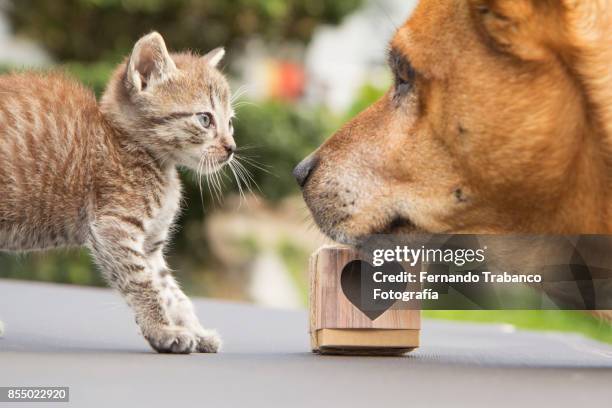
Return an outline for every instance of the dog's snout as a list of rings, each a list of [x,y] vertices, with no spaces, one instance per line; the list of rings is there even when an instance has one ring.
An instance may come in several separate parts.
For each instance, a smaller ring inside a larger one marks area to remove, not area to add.
[[[318,163],[318,159],[316,155],[311,154],[299,163],[293,170],[293,174],[299,186],[302,188],[304,187],[309,177],[312,173],[316,167]]]

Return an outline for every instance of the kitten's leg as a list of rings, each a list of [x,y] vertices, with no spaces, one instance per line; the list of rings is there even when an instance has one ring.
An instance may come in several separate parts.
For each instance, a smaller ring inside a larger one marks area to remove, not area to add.
[[[194,330],[173,324],[170,311],[164,298],[165,291],[155,273],[144,252],[144,229],[126,217],[101,218],[92,226],[90,238],[88,244],[98,264],[111,285],[121,293],[135,312],[136,320],[144,336],[153,348],[159,352],[178,353],[190,353],[197,350],[199,339]]]
[[[199,319],[197,317],[192,303],[180,288],[167,266],[163,254],[164,239],[156,241],[147,248],[147,258],[155,273],[161,289],[161,295],[166,305],[172,323],[177,326],[181,327],[185,327],[196,333],[197,339],[196,351],[203,353],[215,353],[220,349],[221,341],[215,330],[205,329],[201,326]]]

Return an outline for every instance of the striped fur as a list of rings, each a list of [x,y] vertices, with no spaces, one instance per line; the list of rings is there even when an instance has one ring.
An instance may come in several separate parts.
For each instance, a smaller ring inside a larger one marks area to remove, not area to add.
[[[220,341],[216,333],[201,327],[190,301],[180,289],[165,263],[163,252],[181,203],[181,188],[176,167],[183,166],[202,171],[214,171],[230,161],[235,148],[230,120],[232,115],[229,86],[215,66],[219,58],[219,50],[202,57],[188,53],[169,55],[160,34],[152,33],[137,42],[129,59],[118,67],[99,105],[91,92],[62,74],[18,73],[0,76],[0,250],[27,251],[72,246],[87,246],[109,283],[121,293],[135,312],[137,322],[144,336],[156,351],[181,353],[218,351]],[[205,128],[198,119],[198,115],[206,112],[212,115],[216,126]]]

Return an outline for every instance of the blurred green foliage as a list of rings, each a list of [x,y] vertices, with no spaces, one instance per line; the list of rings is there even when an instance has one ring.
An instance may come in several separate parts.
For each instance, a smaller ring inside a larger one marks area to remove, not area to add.
[[[275,202],[288,195],[299,192],[291,174],[293,167],[314,150],[346,120],[358,113],[381,96],[385,91],[366,84],[362,89],[346,116],[340,118],[323,108],[314,106],[304,106],[274,101],[253,102],[240,100],[235,123],[235,136],[239,149],[238,155],[247,157],[242,163],[250,170],[255,183],[252,188],[270,202]],[[214,266],[201,222],[220,205],[212,198],[205,183],[201,195],[198,181],[192,172],[184,171],[182,175],[187,204],[179,220],[178,231],[172,243],[170,254],[170,264],[184,272],[182,278],[189,283],[202,265]],[[5,277],[103,286],[104,282],[84,251],[61,251],[27,256],[16,256],[0,253],[0,277]],[[67,63],[59,67],[95,91],[96,95],[101,96],[115,63],[102,61],[94,63]],[[282,247],[281,255],[294,260],[288,265],[291,271],[299,270],[292,249]],[[238,192],[235,181],[227,177],[224,186],[224,194]],[[0,72],[7,71],[5,66]]]
[[[541,310],[459,310],[455,311],[432,310],[423,312],[423,317],[447,320],[476,322],[481,323],[501,323],[510,324],[520,329],[543,331],[554,331],[580,333],[586,336],[603,342],[612,343],[612,326],[597,318],[583,311]]]
[[[265,171],[245,163],[253,171],[255,180],[266,198],[275,201],[291,193],[298,192],[297,186],[291,174],[293,168],[304,158],[319,146],[327,136],[331,134],[339,124],[339,119],[323,108],[293,106],[278,102],[268,102],[258,105],[248,104],[237,110],[237,118],[235,122],[235,136],[239,146],[243,146],[244,150],[238,152],[238,158],[244,156],[250,161],[255,160]]]
[[[267,100],[259,103],[240,101],[236,110],[237,117],[234,123],[236,140],[239,147],[238,157],[245,156],[243,163],[253,176],[252,190],[272,203],[290,194],[299,192],[291,174],[294,166],[317,147],[342,121],[323,108],[297,105]],[[182,175],[187,204],[179,220],[178,231],[171,245],[170,262],[173,267],[184,271],[183,279],[190,281],[203,265],[212,266],[213,262],[202,226],[203,219],[220,205],[213,200],[204,180],[201,194],[198,181],[193,172],[184,171]],[[71,251],[67,252],[56,252],[17,257],[0,253],[0,277],[4,277],[94,285],[104,285],[103,281],[84,251]],[[99,97],[103,91],[115,64],[100,62],[90,64],[68,63],[58,67],[93,89]],[[226,168],[223,194],[238,193],[237,185]],[[7,70],[0,68],[0,72]]]
[[[278,252],[288,269],[291,279],[298,289],[301,295],[301,301],[304,306],[308,305],[309,282],[308,275],[304,273],[305,265],[304,260],[308,259],[310,254],[306,253],[302,249],[295,246],[288,240],[282,240],[279,245]]]
[[[379,99],[386,93],[387,89],[380,88],[371,84],[365,84],[360,90],[355,100],[352,104],[347,113],[347,120],[355,116],[364,110]]]
[[[91,88],[100,96],[114,67],[128,53],[138,37],[151,30],[160,31],[173,50],[189,48],[204,51],[222,45],[239,48],[249,37],[259,37],[272,44],[290,41],[307,42],[316,26],[325,23],[335,23],[359,6],[364,0],[68,0],[57,1],[37,0],[14,0],[8,2],[7,12],[16,33],[32,38],[39,43],[61,62],[59,69],[63,69]],[[237,109],[236,138],[244,164],[252,173],[256,191],[269,201],[274,202],[298,191],[291,174],[292,168],[319,145],[343,121],[321,108],[269,101],[254,104],[244,103]],[[214,268],[215,264],[208,247],[202,222],[219,204],[213,202],[205,184],[202,196],[194,173],[184,172],[183,176],[187,203],[179,221],[179,227],[170,251],[170,263],[174,268],[184,270],[182,280],[188,282],[204,268]],[[7,277],[95,285],[103,285],[102,280],[85,251],[62,251],[24,256],[0,254],[0,277]],[[236,192],[236,183],[226,179],[225,193]],[[291,250],[283,248],[283,254],[293,259]]]
[[[76,62],[71,62],[63,64],[60,69],[64,70],[85,85],[93,89],[93,90],[99,98],[104,91],[106,84],[117,64],[105,61],[101,61],[99,62],[85,64]]]
[[[9,17],[16,31],[38,41],[58,59],[82,61],[116,60],[127,54],[136,40],[142,35],[152,30],[160,31],[173,49],[193,48],[203,51],[222,45],[230,47],[238,46],[251,36],[258,36],[270,42],[289,41],[308,41],[315,27],[322,23],[336,23],[345,15],[359,6],[363,0],[109,0],[66,0],[60,1],[38,0],[13,0],[8,8]]]
[[[63,250],[52,252],[39,252],[26,255],[24,254],[10,254],[0,252],[0,277],[8,278],[77,284],[81,285],[100,286],[105,285],[101,274],[95,272],[95,267],[85,250]]]

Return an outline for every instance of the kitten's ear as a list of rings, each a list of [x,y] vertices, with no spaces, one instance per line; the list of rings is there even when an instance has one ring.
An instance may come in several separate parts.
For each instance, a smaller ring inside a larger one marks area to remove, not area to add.
[[[177,71],[176,65],[169,54],[162,36],[156,32],[152,32],[138,40],[133,49],[130,57],[127,69],[127,80],[136,90],[141,91],[166,80]]]
[[[225,49],[222,47],[218,47],[207,53],[207,54],[202,57],[210,66],[215,67],[217,66],[224,56],[225,54]]]

